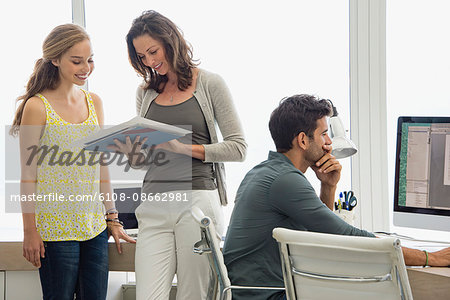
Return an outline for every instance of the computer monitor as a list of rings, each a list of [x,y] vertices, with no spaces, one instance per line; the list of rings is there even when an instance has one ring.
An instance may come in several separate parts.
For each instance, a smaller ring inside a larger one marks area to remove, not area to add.
[[[114,188],[115,199],[115,203],[116,207],[119,212],[118,218],[124,223],[124,229],[138,229],[138,222],[136,218],[135,213],[136,208],[140,205],[141,201],[140,195],[141,195],[141,187],[125,187],[121,188]]]
[[[398,118],[395,177],[393,222],[395,226],[437,230],[450,231],[450,117],[407,117],[403,116]]]

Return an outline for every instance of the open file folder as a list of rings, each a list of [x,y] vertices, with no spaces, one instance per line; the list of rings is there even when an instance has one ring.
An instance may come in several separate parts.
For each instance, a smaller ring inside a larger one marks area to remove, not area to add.
[[[191,131],[171,125],[151,120],[137,116],[128,121],[115,126],[98,130],[88,137],[77,140],[72,143],[71,147],[81,147],[89,151],[110,152],[114,152],[114,150],[109,149],[107,145],[114,145],[114,139],[116,139],[123,143],[128,135],[133,143],[137,136],[140,136],[140,141],[147,137],[145,145],[149,146],[156,145],[175,139],[179,138],[191,133]]]

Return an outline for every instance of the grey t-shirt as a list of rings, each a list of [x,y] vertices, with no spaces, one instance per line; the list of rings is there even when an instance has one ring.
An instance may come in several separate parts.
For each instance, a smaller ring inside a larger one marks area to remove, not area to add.
[[[205,163],[200,160],[184,155],[177,154],[169,151],[158,150],[152,154],[159,152],[164,152],[166,164],[158,166],[152,166],[147,172],[145,176],[143,188],[143,193],[152,193],[179,190],[211,190],[216,189],[212,163]],[[198,145],[211,143],[210,137],[203,114],[194,96],[181,103],[175,105],[167,106],[160,105],[153,101],[150,106],[145,116],[146,118],[160,122],[162,122],[191,130],[194,133],[184,136],[178,140],[183,143]]]
[[[205,152],[205,157],[203,161],[213,163],[216,182],[221,204],[225,206],[228,202],[226,193],[225,174],[225,169],[224,162],[243,161],[245,157],[247,146],[237,112],[234,106],[231,94],[224,80],[220,75],[198,68],[198,76],[196,82],[195,90],[193,93],[200,106],[204,116],[211,139],[211,143],[203,145]],[[151,103],[156,99],[159,94],[153,89],[147,89],[142,88],[146,85],[144,81],[137,89],[136,94],[136,108],[138,116],[145,117]],[[147,165],[135,166],[134,164],[133,168],[138,169],[147,169],[151,166]]]
[[[224,257],[231,282],[237,285],[262,286],[284,286],[278,245],[272,236],[273,229],[277,227],[326,233],[359,236],[374,236],[373,234],[349,225],[336,215],[320,200],[312,186],[302,172],[297,169],[285,155],[275,152],[269,152],[269,159],[261,163],[247,173],[237,192],[235,204],[227,234],[224,247]],[[247,300],[278,299],[284,296],[284,292],[270,291],[253,291],[233,291],[233,300]]]

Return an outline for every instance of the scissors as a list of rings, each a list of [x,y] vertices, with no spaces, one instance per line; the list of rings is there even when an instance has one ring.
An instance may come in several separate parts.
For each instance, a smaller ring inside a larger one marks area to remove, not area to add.
[[[350,190],[350,191],[347,192],[346,190],[344,193],[345,205],[347,210],[351,211],[357,204],[357,199],[354,195],[354,192]]]

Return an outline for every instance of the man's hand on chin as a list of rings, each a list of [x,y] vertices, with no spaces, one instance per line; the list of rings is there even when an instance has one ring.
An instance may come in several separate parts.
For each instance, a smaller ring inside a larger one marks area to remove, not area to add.
[[[323,148],[325,152],[324,156],[323,156],[317,161],[315,165],[311,166],[312,169],[315,173],[318,179],[321,181],[322,185],[326,185],[331,187],[335,187],[339,181],[341,172],[342,166],[339,162],[331,153],[332,148],[331,145],[324,145]]]

